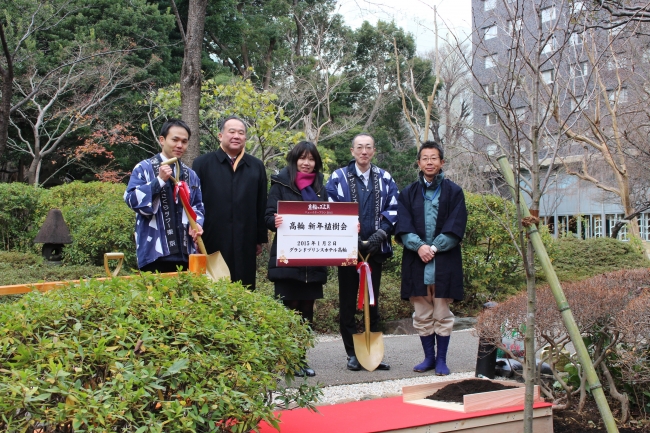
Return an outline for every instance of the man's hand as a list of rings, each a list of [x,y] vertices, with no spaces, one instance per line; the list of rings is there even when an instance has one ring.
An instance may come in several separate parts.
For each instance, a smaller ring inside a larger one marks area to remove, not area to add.
[[[197,224],[196,223],[197,230],[195,230],[190,227],[189,229],[189,233],[193,240],[196,242],[198,236],[200,236],[203,234],[203,230],[201,226]]]
[[[381,250],[381,246],[384,240],[386,240],[387,236],[386,232],[380,228],[367,239],[368,244],[368,248],[367,252],[371,254],[375,254]]]
[[[263,249],[263,248],[262,244],[257,244],[256,251],[256,255],[258,255],[258,256],[262,253]]]
[[[168,165],[161,165],[160,164],[158,177],[165,182],[167,182],[170,178],[171,177],[173,172],[171,167]]]
[[[429,262],[434,258],[435,254],[431,248],[430,246],[425,244],[426,245],[422,245],[418,250],[418,253],[421,259],[424,263],[428,263]]]
[[[274,214],[275,218],[275,228],[279,228],[280,226],[283,222],[283,217],[277,214]]]

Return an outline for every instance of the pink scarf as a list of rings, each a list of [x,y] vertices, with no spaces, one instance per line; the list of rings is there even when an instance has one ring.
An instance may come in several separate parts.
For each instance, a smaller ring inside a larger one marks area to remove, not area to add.
[[[303,190],[306,186],[311,186],[316,177],[316,173],[312,172],[313,173],[307,173],[297,172],[296,175],[295,183],[299,190]]]

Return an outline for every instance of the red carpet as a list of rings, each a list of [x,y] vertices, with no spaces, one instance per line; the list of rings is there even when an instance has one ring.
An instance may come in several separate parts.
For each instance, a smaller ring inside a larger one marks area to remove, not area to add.
[[[280,433],[366,433],[381,432],[431,424],[523,410],[523,406],[518,406],[494,410],[476,412],[468,414],[431,408],[412,404],[403,403],[402,397],[394,397],[318,407],[319,414],[303,409],[299,409],[279,412],[281,421],[280,428]],[[260,433],[277,433],[277,430],[265,423],[260,423]],[[548,403],[536,403],[534,408],[552,406]]]

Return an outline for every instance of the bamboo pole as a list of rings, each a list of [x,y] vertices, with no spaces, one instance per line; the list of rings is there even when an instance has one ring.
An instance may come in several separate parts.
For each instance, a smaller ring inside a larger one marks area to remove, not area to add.
[[[532,244],[544,271],[562,317],[585,373],[588,383],[606,427],[607,433],[619,433],[616,423],[608,404],[594,367],[560,283],[549,258],[536,225],[532,224],[527,229]],[[515,198],[515,181],[514,174],[510,166],[507,156],[503,155],[497,159],[502,173]],[[521,213],[524,218],[532,216],[520,192],[519,202],[520,200]]]

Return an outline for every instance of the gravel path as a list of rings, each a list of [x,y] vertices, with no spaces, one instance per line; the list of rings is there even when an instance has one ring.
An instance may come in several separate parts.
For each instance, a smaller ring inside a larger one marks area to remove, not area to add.
[[[348,402],[381,398],[400,396],[402,395],[402,387],[407,386],[451,380],[459,379],[474,378],[474,372],[466,372],[464,373],[456,373],[446,376],[442,376],[428,375],[420,377],[368,383],[363,383],[348,385],[329,386],[322,389],[323,393],[322,397],[318,400],[317,405],[327,405],[344,403]]]

